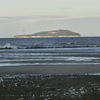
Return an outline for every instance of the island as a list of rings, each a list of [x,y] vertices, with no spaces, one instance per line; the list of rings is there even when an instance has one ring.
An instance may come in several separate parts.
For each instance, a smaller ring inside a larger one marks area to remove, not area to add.
[[[78,33],[67,30],[54,30],[52,31],[45,31],[31,34],[20,35],[16,35],[12,37],[15,38],[42,38],[47,37],[45,38],[50,37],[78,37],[82,36]]]

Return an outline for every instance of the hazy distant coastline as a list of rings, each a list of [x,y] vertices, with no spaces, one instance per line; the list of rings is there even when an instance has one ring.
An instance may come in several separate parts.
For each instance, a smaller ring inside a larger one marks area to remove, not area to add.
[[[55,30],[51,31],[45,31],[31,34],[17,35],[13,36],[13,38],[42,38],[47,37],[45,38],[54,37],[78,37],[82,36],[78,33],[67,30]]]

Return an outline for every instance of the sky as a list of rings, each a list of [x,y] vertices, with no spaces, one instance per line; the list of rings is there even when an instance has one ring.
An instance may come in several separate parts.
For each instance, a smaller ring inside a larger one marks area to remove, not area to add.
[[[0,38],[4,38],[11,37],[15,35],[29,34],[38,32],[42,31],[46,31],[62,29],[70,30],[76,32],[80,33],[83,36],[100,36],[100,0],[0,0]]]

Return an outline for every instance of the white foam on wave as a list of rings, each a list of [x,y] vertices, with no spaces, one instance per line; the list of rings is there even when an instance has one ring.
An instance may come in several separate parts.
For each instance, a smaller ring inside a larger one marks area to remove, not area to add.
[[[99,57],[76,57],[72,56],[74,57],[68,57],[67,60],[71,60],[78,61],[90,61],[96,59],[100,59]]]
[[[48,59],[12,59],[14,60],[10,59],[4,59],[0,60],[0,62],[6,62],[4,63],[8,62],[12,62],[15,61],[13,62],[18,61],[16,62],[21,61],[27,61],[25,62],[30,61],[43,61],[54,60],[52,59],[46,58]]]
[[[59,61],[61,60],[66,61],[85,61],[88,62],[86,61],[98,60],[99,62],[100,58],[98,57],[73,57],[75,56],[69,57],[59,57],[61,56],[55,57],[53,57],[49,56],[51,57],[47,56],[49,57],[44,56],[40,56],[36,57],[32,56],[34,57],[30,57],[22,58],[18,57],[18,59],[15,55],[15,57],[12,58],[14,59],[10,59],[10,56],[7,60],[7,58],[3,59],[0,60],[0,62],[6,62],[4,63],[8,62],[12,61],[10,62],[17,61],[50,61],[54,60]],[[20,58],[20,59],[19,60],[19,58]]]
[[[0,49],[17,49],[17,47],[10,44],[11,43],[6,43],[6,44],[2,46],[0,44]]]
[[[85,75],[100,75],[100,73],[88,73]]]
[[[19,66],[28,65],[29,66],[34,65],[32,66],[37,65],[41,66],[44,65],[49,65],[47,66],[51,65],[92,65],[90,64],[95,65],[96,65],[100,64],[100,63],[0,63],[0,67],[9,66]],[[66,66],[66,67],[67,67],[68,66]]]

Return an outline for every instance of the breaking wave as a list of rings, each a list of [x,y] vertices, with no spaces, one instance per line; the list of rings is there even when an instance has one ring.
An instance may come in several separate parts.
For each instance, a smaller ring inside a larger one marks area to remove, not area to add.
[[[91,48],[99,47],[100,49],[100,37],[80,37],[74,38],[74,37],[72,38],[17,38],[19,39],[15,38],[6,38],[0,39],[0,49],[32,49],[47,48],[89,48],[93,47]]]
[[[31,46],[30,44],[29,46],[25,45],[24,46],[22,45],[17,46],[13,45],[9,44],[11,43],[6,43],[6,44],[1,46],[0,44],[0,49],[33,49],[46,48],[87,48],[96,47],[100,47],[99,45],[75,45],[77,44],[73,45],[46,45],[48,44],[44,45],[38,44],[39,45],[35,44]],[[66,42],[66,44],[67,44],[67,43]],[[70,44],[71,44],[71,43],[70,42]]]
[[[17,47],[10,44],[11,43],[6,43],[6,44],[2,46],[0,44],[0,49],[17,49]]]

